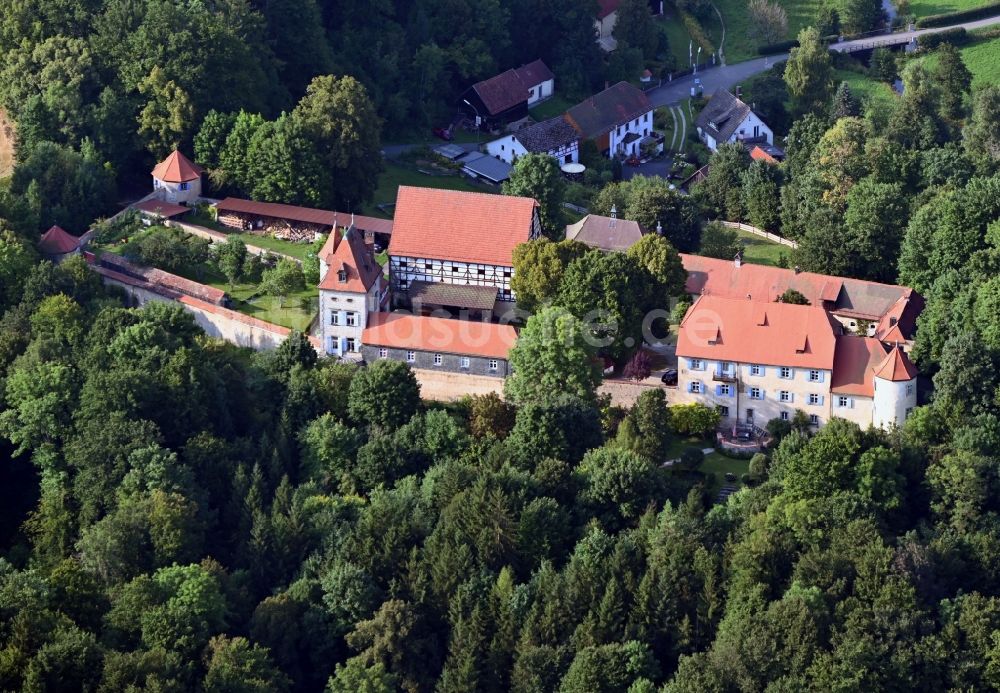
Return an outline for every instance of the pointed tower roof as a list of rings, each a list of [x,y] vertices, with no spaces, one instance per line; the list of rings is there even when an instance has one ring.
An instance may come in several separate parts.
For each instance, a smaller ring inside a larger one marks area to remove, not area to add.
[[[875,377],[890,381],[900,382],[914,379],[917,375],[917,369],[902,350],[896,345],[886,356],[881,363],[875,370]]]
[[[79,248],[79,239],[67,232],[57,225],[53,225],[50,229],[43,234],[39,242],[39,249],[44,253],[50,255],[60,255],[72,252]]]
[[[329,269],[319,285],[319,289],[360,293],[366,293],[382,275],[382,269],[375,260],[360,234],[354,227],[350,227],[332,255],[328,256]]]
[[[151,173],[153,177],[168,183],[181,183],[198,179],[203,172],[202,168],[193,163],[177,150],[155,166]]]

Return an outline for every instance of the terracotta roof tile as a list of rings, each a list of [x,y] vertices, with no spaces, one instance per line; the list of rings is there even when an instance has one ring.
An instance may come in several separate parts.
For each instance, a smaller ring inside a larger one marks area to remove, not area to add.
[[[502,359],[506,359],[516,340],[516,332],[512,326],[493,323],[418,316],[401,313],[372,313],[369,317],[369,323],[362,335],[362,343],[366,345]]]
[[[216,208],[221,213],[229,212],[240,213],[301,222],[333,227],[338,223],[338,213],[333,211],[310,208],[284,204],[252,201],[238,198],[229,197],[217,203]],[[349,218],[341,216],[339,220],[339,224],[345,224],[349,222]]]
[[[366,293],[382,275],[382,269],[375,260],[370,250],[364,242],[359,230],[351,228],[345,235],[331,256],[326,261],[329,267],[318,289],[361,293]],[[343,271],[344,281],[340,281],[340,275]],[[323,250],[331,243],[329,238]]]
[[[176,149],[165,159],[156,165],[151,173],[154,178],[172,183],[180,183],[198,179],[204,171],[201,167],[193,163]]]
[[[879,339],[849,335],[845,335],[837,338],[833,372],[831,378],[831,391],[838,394],[872,397],[874,393],[873,377],[876,367],[885,359],[886,349]]]
[[[223,304],[227,298],[226,293],[222,290],[187,279],[158,269],[140,266],[112,253],[105,252],[100,255],[99,264],[113,271],[146,281],[155,286],[177,295],[186,295],[215,304]]]
[[[620,4],[620,0],[598,0],[598,10],[597,19],[603,19],[617,10]]]
[[[78,238],[70,234],[57,225],[53,225],[41,237],[38,244],[40,251],[48,255],[60,255],[72,252],[78,249],[80,245]]]
[[[821,307],[779,303],[769,304],[766,310],[766,322],[750,301],[702,295],[692,306],[681,323],[676,352],[679,356],[749,363],[823,369],[832,370],[836,343],[835,328],[826,312]]]
[[[510,69],[502,73],[486,80],[476,83],[472,88],[479,96],[490,115],[496,115],[527,101],[530,86],[525,83],[516,69]]]
[[[549,80],[554,80],[554,75],[544,62],[540,59],[534,61],[516,69],[516,71],[527,88],[530,88]]]
[[[533,227],[536,201],[530,198],[405,186],[399,186],[393,228],[388,252],[391,256],[436,259],[507,266],[512,266],[512,252],[517,245],[530,239]]]
[[[912,380],[917,377],[917,369],[908,358],[903,350],[896,346],[887,354],[881,364],[875,370],[875,377],[895,382]]]

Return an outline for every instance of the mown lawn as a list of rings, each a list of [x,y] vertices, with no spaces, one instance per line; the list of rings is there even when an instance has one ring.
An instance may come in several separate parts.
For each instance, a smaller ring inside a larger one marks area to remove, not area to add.
[[[538,122],[561,115],[577,103],[567,99],[559,93],[555,94],[543,102],[529,109],[529,113],[534,120]]]
[[[730,64],[759,57],[756,52],[759,42],[749,37],[750,23],[747,0],[713,0],[722,14],[726,29],[725,42],[723,48],[727,63]],[[824,4],[824,0],[778,0],[786,11],[788,19],[788,30],[786,38],[795,38],[801,29],[810,26],[815,26],[816,15]],[[714,14],[702,22],[711,37],[718,47],[721,36],[714,26],[719,23]]]
[[[723,485],[729,483],[742,487],[741,475],[749,471],[749,460],[732,458],[715,451],[705,455],[703,462],[697,467],[697,471],[706,474],[715,474],[715,479],[708,487],[713,500]],[[677,459],[686,448],[692,447],[700,450],[712,448],[714,443],[698,437],[689,437],[673,441],[668,450],[667,459]],[[725,473],[733,473],[736,477],[736,482],[726,482]]]
[[[761,237],[741,231],[736,231],[745,247],[744,256],[745,261],[758,264],[774,266],[779,266],[779,259],[783,256],[789,259],[792,249],[786,246],[769,241]]]
[[[877,80],[865,74],[848,70],[835,70],[835,79],[837,83],[843,81],[847,82],[853,94],[861,100],[867,100],[874,105],[889,104],[897,98],[895,93],[889,84]]]
[[[379,204],[395,204],[398,187],[404,185],[465,191],[492,192],[500,193],[499,188],[490,188],[473,184],[468,179],[460,175],[448,176],[431,176],[409,168],[386,162],[385,167],[379,178],[378,186],[374,194],[372,202],[365,206],[362,214],[383,218],[392,218],[392,214],[381,211],[378,207]]]
[[[910,11],[918,17],[919,17],[975,8],[984,5],[989,4],[988,0],[911,0],[910,5]]]
[[[689,48],[691,41],[691,37],[682,20],[675,14],[667,14],[662,17],[657,17],[657,23],[660,31],[666,36],[670,50],[676,61],[676,70],[685,69],[689,64]],[[667,8],[668,13],[671,8]]]
[[[267,249],[293,257],[299,260],[304,260],[310,251],[312,244],[303,242],[302,243],[284,240],[268,236],[257,235],[249,233],[229,233],[228,236],[241,239],[244,243]]]

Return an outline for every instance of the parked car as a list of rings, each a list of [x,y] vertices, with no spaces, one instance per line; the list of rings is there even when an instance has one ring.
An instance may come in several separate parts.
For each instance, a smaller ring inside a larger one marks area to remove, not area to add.
[[[665,371],[661,377],[661,381],[664,385],[669,386],[676,386],[678,382],[678,373],[676,369],[670,368],[665,370]]]
[[[438,127],[434,127],[432,133],[433,131],[434,136],[446,141],[452,141],[453,135],[450,127],[446,128]]]

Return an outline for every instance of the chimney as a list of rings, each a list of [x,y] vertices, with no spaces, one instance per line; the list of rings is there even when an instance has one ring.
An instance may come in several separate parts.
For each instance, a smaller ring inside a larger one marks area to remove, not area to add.
[[[793,268],[794,273],[797,274],[801,272],[800,266],[796,265]]]
[[[610,220],[609,227],[613,228],[616,226],[617,212],[616,205],[613,204],[610,213]]]
[[[734,265],[737,269],[741,267],[743,258],[743,251],[741,250],[737,252],[734,258]]]

